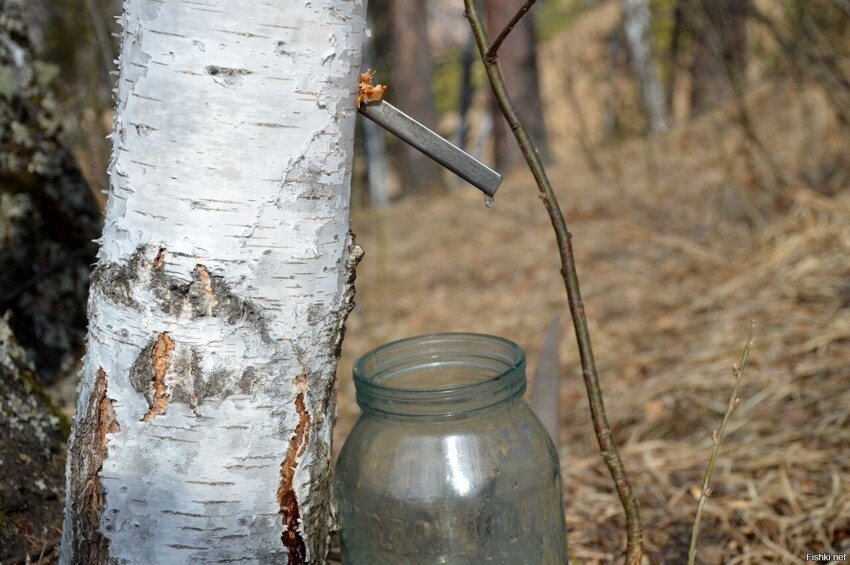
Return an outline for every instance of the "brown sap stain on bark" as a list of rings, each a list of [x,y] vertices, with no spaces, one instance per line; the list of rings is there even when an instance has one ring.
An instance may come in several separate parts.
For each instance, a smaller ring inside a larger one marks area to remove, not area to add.
[[[72,535],[74,562],[81,563],[107,563],[109,554],[109,540],[99,531],[100,519],[103,509],[103,490],[99,475],[107,455],[107,434],[119,432],[120,428],[116,420],[112,402],[107,395],[108,384],[106,372],[99,367],[96,374],[93,388],[90,394],[87,411],[76,425],[72,453],[72,467],[76,468],[72,475],[75,481],[82,483],[82,489],[71,489],[80,494],[72,499],[73,511],[80,517],[72,522],[72,526],[77,532]]]
[[[218,303],[214,291],[209,273],[206,267],[199,263],[196,267],[196,272],[199,280],[202,286],[203,293],[206,297],[209,303],[210,308],[214,308]]]
[[[368,70],[360,75],[358,91],[356,99],[356,108],[359,109],[362,103],[377,102],[382,101],[388,86],[380,84],[372,85],[372,79],[375,73],[375,70]]]
[[[165,252],[166,251],[165,247],[160,247],[151,267],[153,271],[154,270],[158,269],[162,264],[164,260]]]
[[[142,421],[148,422],[166,410],[171,395],[165,383],[165,377],[174,347],[174,343],[167,332],[162,332],[157,338],[154,344],[151,354],[151,363],[154,371],[154,375],[151,384],[153,391],[153,397],[150,408],[147,413],[143,416]]]
[[[104,459],[107,439],[105,435],[120,431],[120,427],[116,420],[113,405],[113,401],[108,398],[106,394],[107,390],[107,377],[103,368],[98,368],[96,379],[96,389],[98,397],[98,447],[104,450]]]
[[[304,401],[304,392],[306,388],[306,375],[302,374],[295,377],[295,385],[300,391],[295,400],[295,406],[299,419],[293,436],[290,442],[287,454],[281,465],[281,482],[277,493],[284,529],[281,540],[288,550],[288,565],[294,565],[305,564],[306,554],[305,544],[298,530],[300,515],[297,497],[293,485],[293,480],[297,464],[297,458],[304,454],[310,420]]]

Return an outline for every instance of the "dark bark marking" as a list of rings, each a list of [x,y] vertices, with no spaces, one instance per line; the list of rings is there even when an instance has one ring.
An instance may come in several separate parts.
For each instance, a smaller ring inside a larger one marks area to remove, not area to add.
[[[164,412],[169,402],[171,394],[165,382],[165,376],[167,372],[171,358],[171,354],[174,348],[174,343],[167,332],[162,332],[157,338],[152,349],[151,356],[151,365],[153,369],[153,378],[150,385],[153,392],[153,396],[150,408],[146,414],[142,417],[142,421],[148,422],[158,415]]]
[[[72,509],[79,518],[73,521],[72,526],[77,532],[72,537],[74,561],[78,563],[106,563],[109,559],[109,541],[100,531],[100,519],[103,511],[104,499],[104,492],[99,475],[108,452],[107,448],[108,434],[120,432],[120,427],[116,420],[112,401],[107,397],[108,381],[105,371],[99,367],[96,374],[93,388],[89,396],[86,413],[79,419],[75,431],[71,456],[74,481],[83,487],[72,489]]]
[[[241,68],[222,67],[211,65],[205,67],[205,73],[211,77],[219,85],[230,88],[240,86],[243,76],[253,74],[249,70]]]
[[[217,76],[221,75],[225,76],[248,75],[252,73],[249,70],[240,68],[222,67],[210,65],[205,68],[206,73],[212,76]]]
[[[307,379],[306,375],[302,374],[295,377],[295,385],[300,391],[295,400],[295,406],[299,419],[293,436],[290,441],[287,454],[281,465],[281,480],[278,492],[279,509],[283,519],[283,528],[282,541],[288,552],[288,565],[299,565],[305,563],[306,555],[306,549],[304,541],[298,530],[300,515],[297,497],[293,487],[293,481],[297,464],[296,459],[302,455],[306,448],[310,418],[304,402],[304,391]]]
[[[232,381],[228,372],[223,370],[216,370],[211,373],[199,390],[198,396],[201,400],[208,397],[213,398],[224,399],[234,393]],[[235,386],[240,386],[236,382]]]
[[[152,262],[150,246],[141,245],[132,255],[126,265],[110,264],[99,264],[92,277],[93,287],[114,302],[137,309],[142,307],[133,297],[134,291],[151,291],[156,297],[160,311],[171,316],[183,316],[187,306],[192,318],[211,316],[221,318],[232,326],[244,321],[254,328],[266,342],[272,343],[262,311],[257,305],[234,294],[225,278],[212,274],[206,266],[201,264],[196,265],[190,282],[166,274],[164,267],[165,248],[160,246]],[[149,270],[149,276],[141,277],[143,270]],[[146,278],[150,281],[146,284],[139,283]]]
[[[134,389],[138,392],[146,394],[150,392],[150,384],[153,379],[153,370],[150,361],[155,340],[152,340],[149,344],[140,351],[129,372],[129,379]]]
[[[165,252],[166,251],[165,247],[160,247],[152,265],[152,270],[158,270],[162,265],[164,260]]]
[[[92,289],[103,294],[113,302],[138,310],[140,306],[133,296],[133,288],[137,283],[139,270],[147,268],[147,260],[145,256],[146,247],[140,246],[131,256],[126,266],[118,266],[102,263],[97,265],[92,274]]]
[[[251,394],[258,379],[255,368],[252,366],[248,366],[243,372],[238,384],[239,390],[244,394]]]

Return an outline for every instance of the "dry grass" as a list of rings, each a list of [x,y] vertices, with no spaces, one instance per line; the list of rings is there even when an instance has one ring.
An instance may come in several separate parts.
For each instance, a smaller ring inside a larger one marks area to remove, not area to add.
[[[723,111],[650,142],[638,141],[598,154],[607,176],[592,175],[580,153],[565,151],[550,171],[569,219],[609,417],[641,503],[648,551],[655,562],[685,563],[699,488],[711,447],[711,432],[719,425],[734,382],[731,368],[745,342],[750,318],[758,321],[758,333],[738,405],[727,431],[704,514],[698,563],[799,563],[807,553],[850,551],[850,196],[845,143],[816,92],[773,84],[754,89],[751,98],[758,130],[789,177],[796,180],[827,161],[844,168],[821,193],[798,184],[780,197],[780,211],[767,205],[772,184],[763,163],[742,154],[741,136]],[[340,446],[356,412],[349,369],[356,356],[381,343],[414,334],[437,331],[482,331],[515,339],[534,357],[554,315],[568,316],[553,236],[529,176],[521,171],[507,178],[490,211],[472,188],[437,199],[407,199],[384,211],[355,210],[354,228],[367,254],[358,272],[358,305],[350,320],[340,371],[340,418],[335,445]],[[619,561],[625,545],[622,511],[595,445],[572,335],[562,344],[561,453],[572,554],[582,563]]]

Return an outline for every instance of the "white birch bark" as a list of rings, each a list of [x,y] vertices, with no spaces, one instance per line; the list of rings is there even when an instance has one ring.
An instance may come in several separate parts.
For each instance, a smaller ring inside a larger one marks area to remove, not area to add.
[[[348,209],[356,94],[365,22],[365,1],[125,0],[110,191],[98,264],[94,272],[89,307],[89,334],[75,427],[69,447],[68,492],[62,547],[62,563],[324,562],[328,529],[330,446],[334,409],[333,382],[344,320],[352,304],[353,267],[360,252],[348,235]]]
[[[653,66],[650,30],[651,14],[648,0],[623,0],[623,7],[624,29],[632,66],[635,77],[639,85],[641,101],[649,119],[651,131],[665,131],[668,127],[668,122],[664,91]]]

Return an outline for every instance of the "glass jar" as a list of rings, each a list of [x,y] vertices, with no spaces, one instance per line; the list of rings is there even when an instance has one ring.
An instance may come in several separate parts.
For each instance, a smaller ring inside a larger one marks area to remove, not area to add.
[[[542,565],[567,564],[565,520],[558,457],[548,434],[521,396],[526,388],[524,351],[512,341],[488,335],[451,333],[415,337],[384,345],[364,355],[354,365],[355,394],[362,412],[339,454],[334,481],[344,565],[505,563]]]

